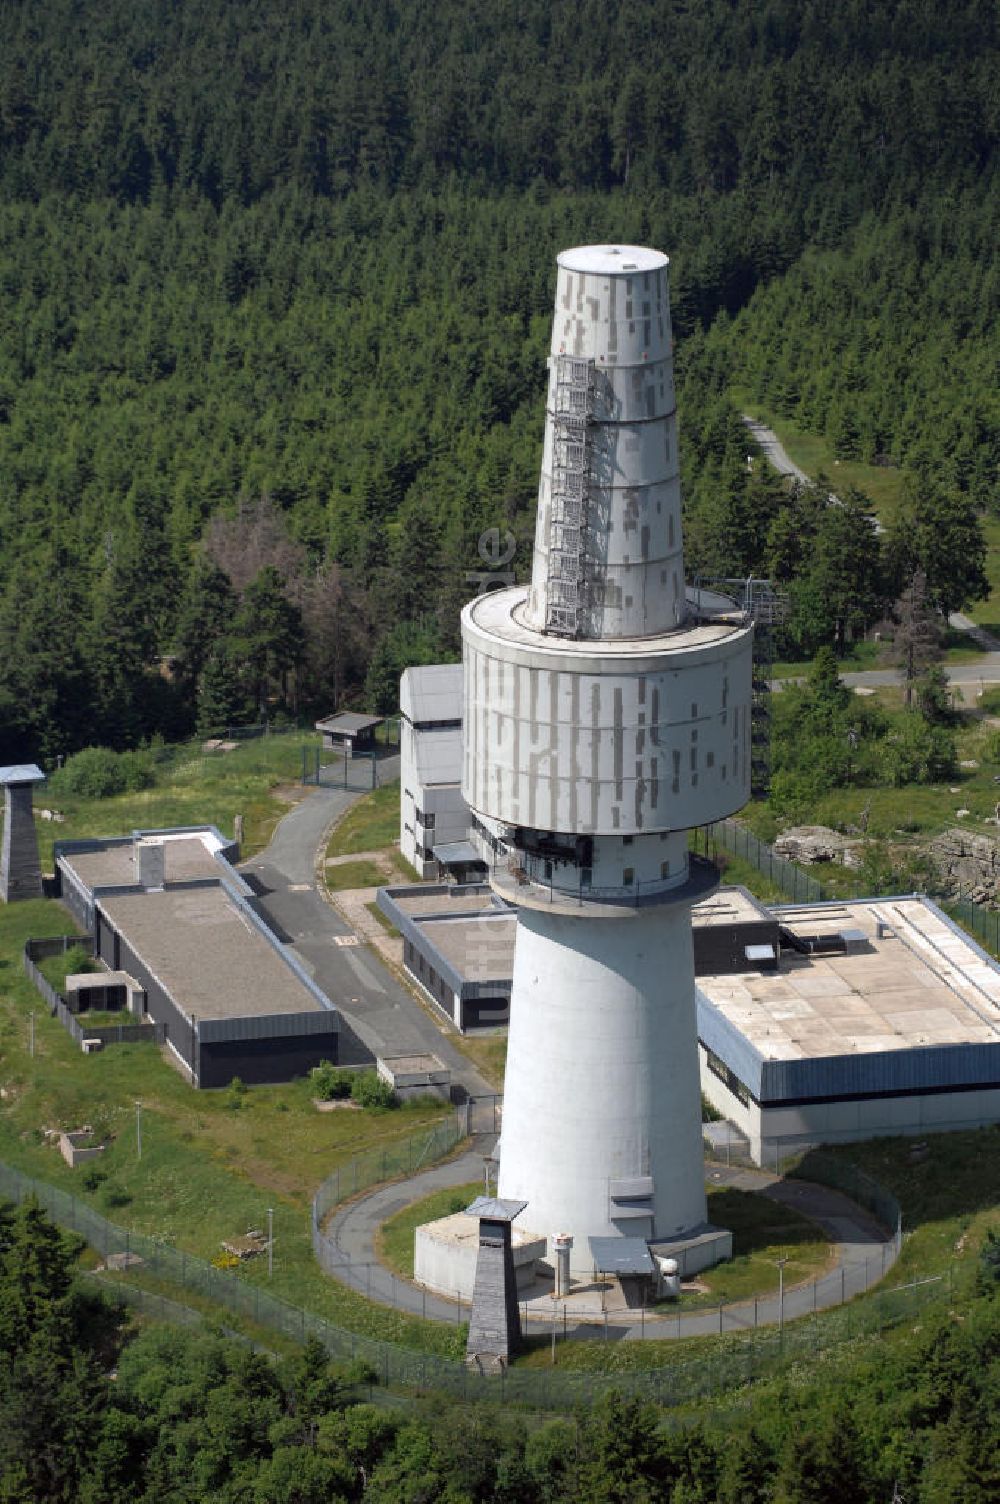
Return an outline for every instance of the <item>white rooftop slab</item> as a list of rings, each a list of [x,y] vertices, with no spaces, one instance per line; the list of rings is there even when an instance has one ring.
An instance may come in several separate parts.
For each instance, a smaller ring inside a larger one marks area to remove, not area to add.
[[[698,927],[710,927],[759,922],[763,919],[773,919],[771,912],[757,902],[745,890],[735,887],[725,887],[717,890],[707,898],[695,905],[692,910],[692,924]]]
[[[667,667],[679,667],[681,655],[723,644],[746,630],[743,623],[705,622],[682,626],[670,632],[649,637],[611,638],[600,640],[554,637],[527,624],[523,618],[528,589],[516,588],[488,592],[465,607],[471,623],[487,634],[499,636],[508,644],[517,644],[553,659],[579,658],[579,671],[586,672],[588,658],[594,659],[597,670],[618,658],[629,660],[643,656],[673,660]]]
[[[400,708],[403,715],[412,722],[460,720],[462,715],[463,667],[461,663],[411,667],[404,670],[400,680]]]
[[[669,259],[664,253],[650,248],[631,245],[606,244],[576,247],[560,252],[556,261],[562,268],[580,273],[620,275],[626,275],[631,272],[647,272],[661,269],[669,264]]]
[[[11,765],[0,768],[0,786],[31,783],[45,780],[46,774],[35,764],[24,764],[20,765]]]
[[[780,972],[698,976],[697,988],[767,1060],[792,1060],[891,1051],[949,1044],[996,1043],[1000,1038],[1000,970],[923,898],[911,897],[775,910],[781,925],[802,937],[856,930],[864,933],[863,947],[846,953],[802,955],[782,950]]]
[[[200,833],[177,833],[143,837],[140,844],[130,840],[90,851],[64,851],[60,856],[61,863],[72,871],[89,889],[138,883],[140,879],[136,855],[136,845],[163,845],[165,849],[165,877],[167,882],[186,881],[196,878],[220,878],[223,874],[216,856],[221,847],[218,838],[211,831]]]

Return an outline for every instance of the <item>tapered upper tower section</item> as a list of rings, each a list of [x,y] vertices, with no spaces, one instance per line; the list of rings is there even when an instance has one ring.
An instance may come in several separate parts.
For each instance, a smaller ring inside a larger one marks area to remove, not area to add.
[[[685,608],[677,437],[666,255],[626,244],[579,247],[559,254],[545,427],[531,586],[523,614],[524,624],[545,634],[591,640],[660,636],[684,625]]]

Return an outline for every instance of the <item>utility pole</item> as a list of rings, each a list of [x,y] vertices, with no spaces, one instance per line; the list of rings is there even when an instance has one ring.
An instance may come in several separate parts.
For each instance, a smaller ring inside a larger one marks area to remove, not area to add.
[[[788,1260],[788,1256],[782,1256],[776,1260],[779,1274],[779,1319],[778,1323],[779,1329],[779,1336],[783,1336],[783,1285],[784,1267]]]
[[[136,1133],[137,1159],[141,1161],[142,1147],[141,1103],[137,1099],[135,1103],[136,1113]]]
[[[273,1208],[269,1207],[267,1215],[268,1215],[268,1278],[271,1279],[273,1272]]]
[[[29,1054],[32,1059],[35,1055],[35,1011],[31,1010],[29,1014]]]

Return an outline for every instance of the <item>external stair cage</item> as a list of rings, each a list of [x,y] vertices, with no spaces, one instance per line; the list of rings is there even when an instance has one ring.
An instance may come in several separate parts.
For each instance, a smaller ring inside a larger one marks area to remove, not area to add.
[[[550,565],[546,605],[546,630],[560,635],[575,636],[579,631],[584,600],[584,538],[590,477],[589,428],[593,409],[594,361],[562,355],[557,357],[553,433],[553,455],[548,538]]]

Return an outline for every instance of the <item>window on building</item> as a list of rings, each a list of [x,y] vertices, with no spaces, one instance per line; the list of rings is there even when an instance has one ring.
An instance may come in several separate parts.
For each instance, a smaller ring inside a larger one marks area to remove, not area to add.
[[[724,1061],[710,1050],[706,1050],[707,1063],[710,1070],[725,1084],[727,1088],[744,1106],[748,1106],[750,1102],[750,1095],[748,1090],[739,1078]]]

